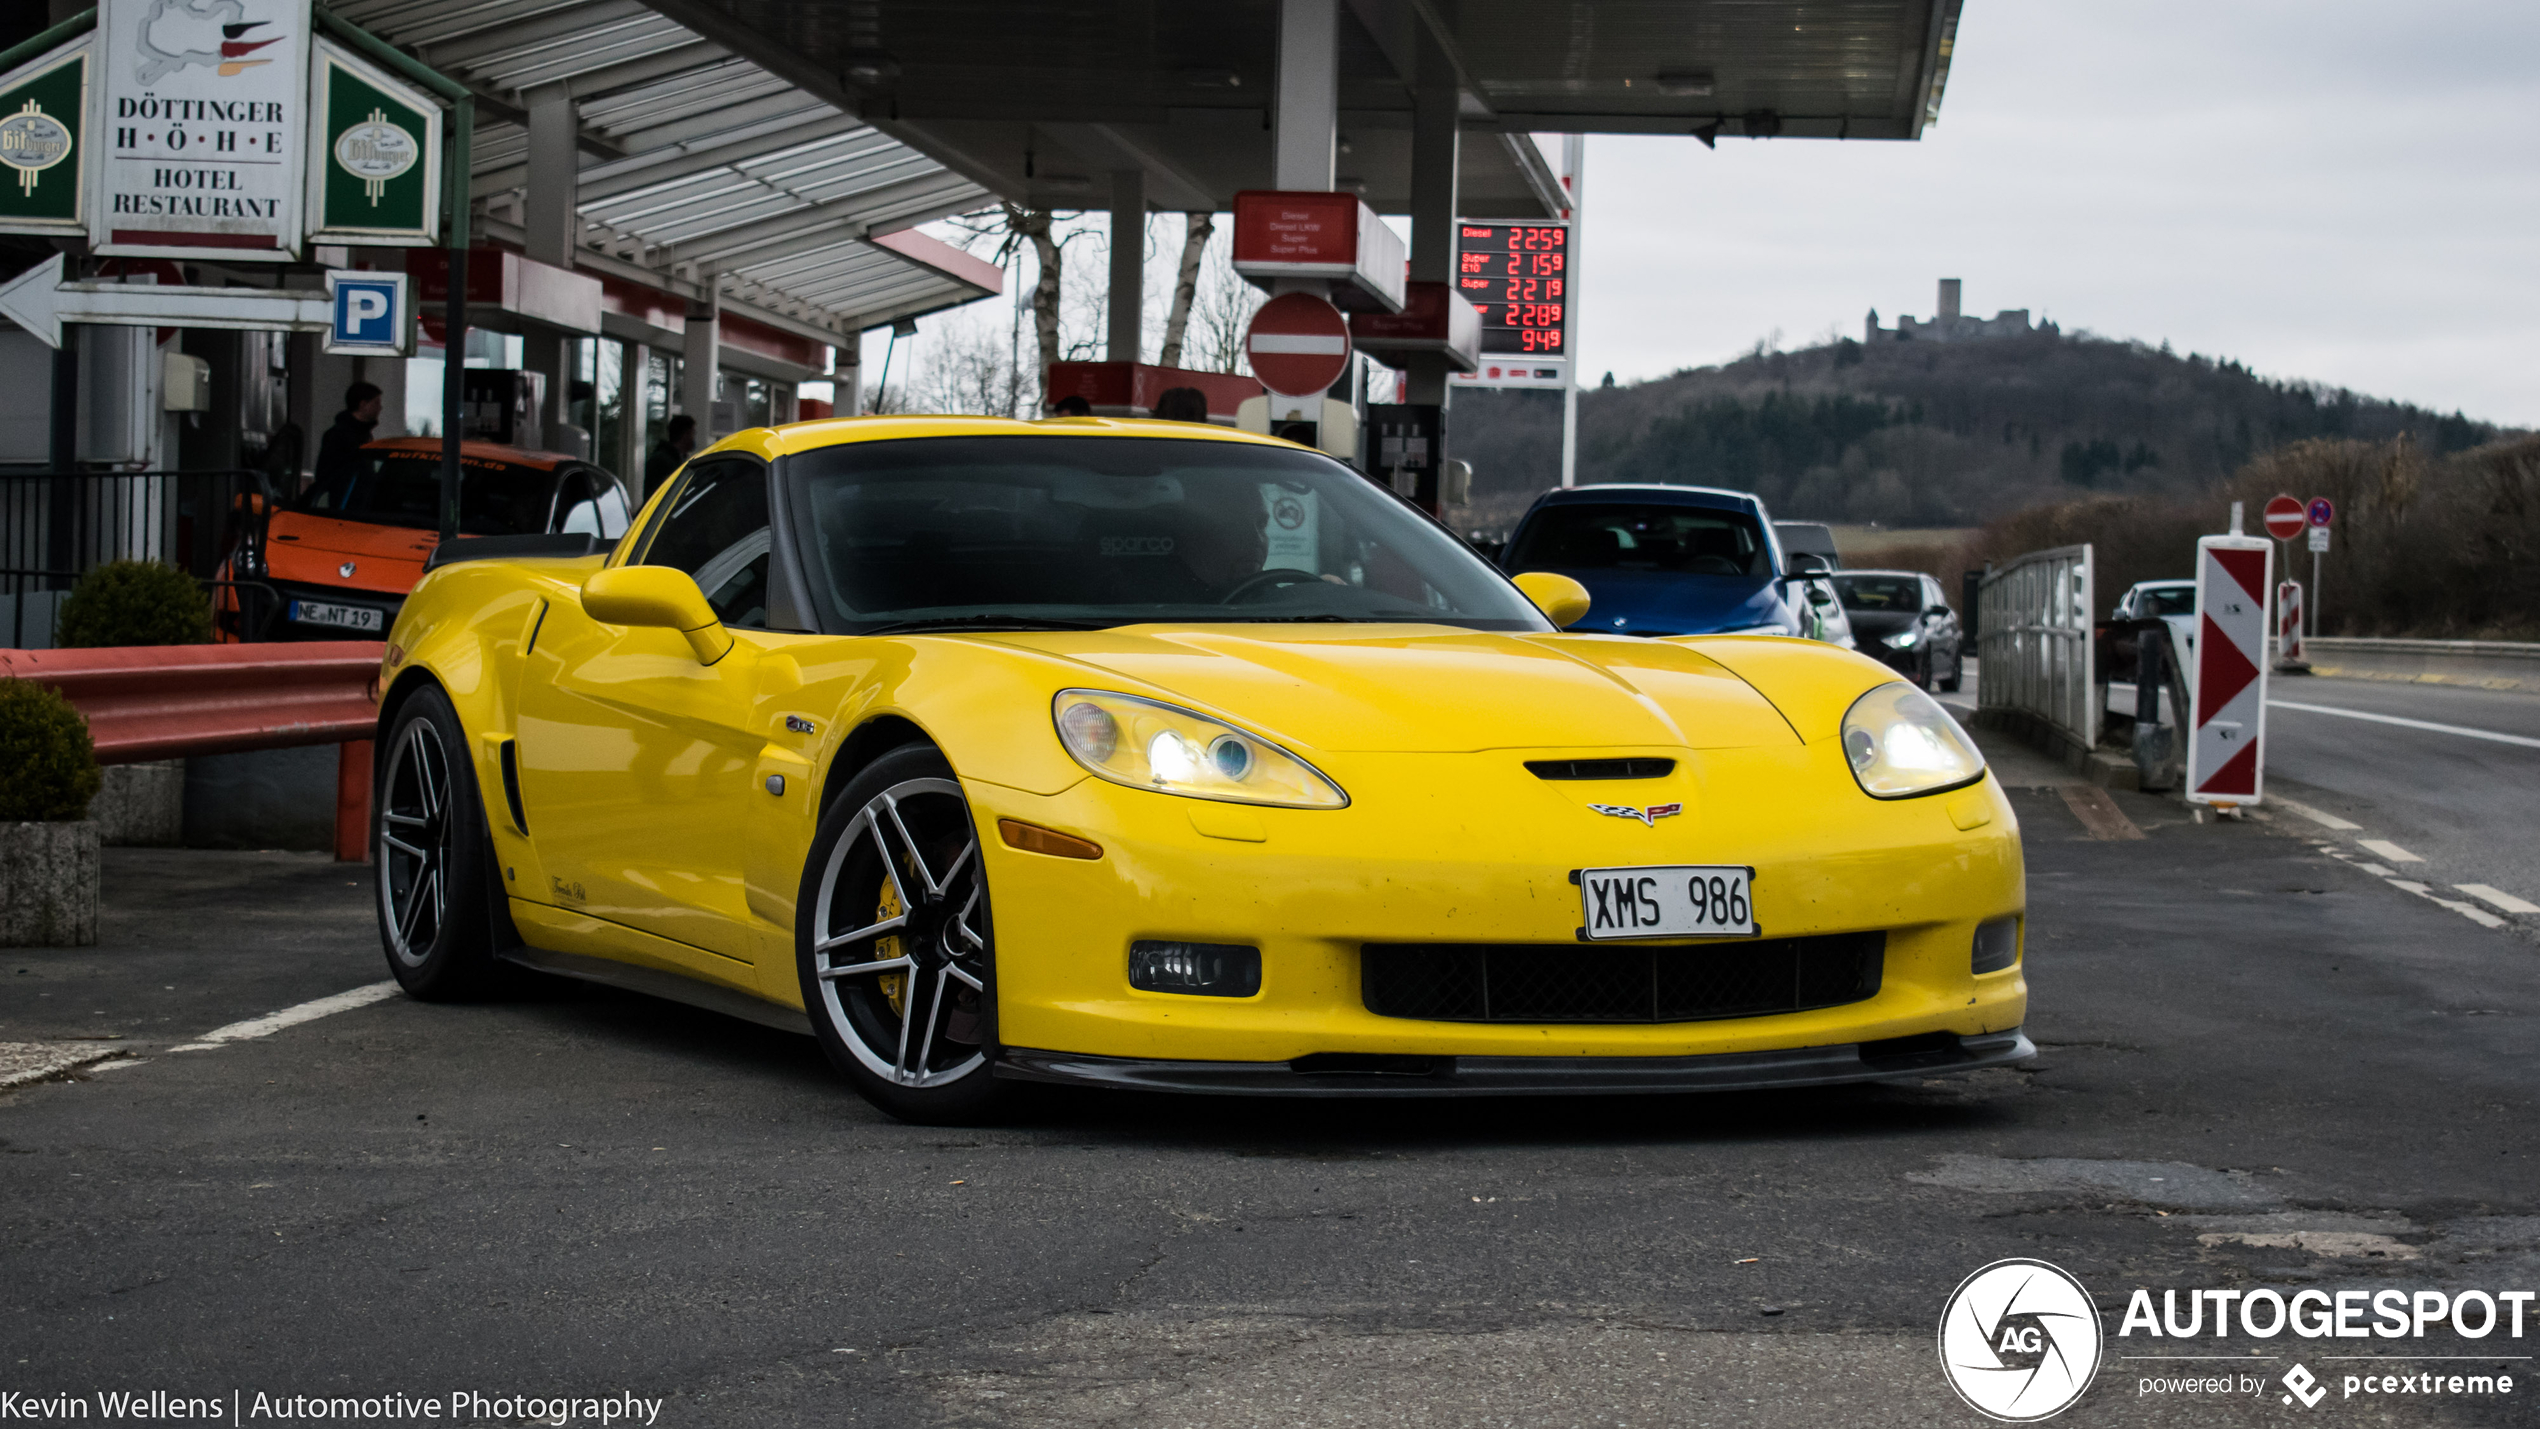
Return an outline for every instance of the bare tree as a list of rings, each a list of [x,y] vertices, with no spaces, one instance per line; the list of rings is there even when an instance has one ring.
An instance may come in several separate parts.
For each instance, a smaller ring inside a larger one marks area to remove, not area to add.
[[[1169,369],[1181,366],[1186,328],[1198,290],[1203,257],[1213,230],[1213,212],[1191,212],[1186,214],[1185,238],[1178,274],[1165,326],[1159,364]]]

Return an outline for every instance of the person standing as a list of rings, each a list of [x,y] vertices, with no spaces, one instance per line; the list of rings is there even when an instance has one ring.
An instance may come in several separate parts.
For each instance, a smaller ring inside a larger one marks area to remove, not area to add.
[[[345,391],[345,407],[322,437],[314,469],[315,481],[321,485],[359,475],[362,463],[361,450],[371,439],[382,413],[382,389],[365,381],[356,381]]]
[[[680,414],[669,418],[661,441],[655,445],[646,458],[644,469],[644,491],[649,494],[681,466],[696,447],[696,424],[692,415]]]

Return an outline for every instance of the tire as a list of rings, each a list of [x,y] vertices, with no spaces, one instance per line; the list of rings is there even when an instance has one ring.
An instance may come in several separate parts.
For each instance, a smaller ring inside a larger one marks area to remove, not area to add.
[[[994,957],[989,901],[975,829],[965,797],[949,763],[932,746],[912,744],[887,752],[854,778],[823,818],[805,867],[797,904],[797,960],[803,995],[815,1035],[832,1063],[868,1101],[897,1119],[918,1124],[965,1125],[991,1120],[1011,1104],[1013,1085],[996,1080]]]
[[[1938,685],[1939,692],[1956,693],[1960,691],[1963,680],[1963,652],[1953,654],[1949,677]]]
[[[460,1000],[488,995],[499,982],[493,932],[490,840],[467,737],[449,700],[436,686],[418,690],[402,705],[381,756],[382,772],[373,800],[372,841],[383,947],[393,975],[408,994],[426,1001]]]

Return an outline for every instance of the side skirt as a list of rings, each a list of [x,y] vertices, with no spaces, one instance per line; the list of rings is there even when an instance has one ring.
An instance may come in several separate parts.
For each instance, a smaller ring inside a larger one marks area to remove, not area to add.
[[[601,984],[681,1003],[806,1037],[813,1035],[808,1017],[787,1007],[678,975],[586,955],[539,949],[515,942],[500,954],[506,961],[540,972]]]

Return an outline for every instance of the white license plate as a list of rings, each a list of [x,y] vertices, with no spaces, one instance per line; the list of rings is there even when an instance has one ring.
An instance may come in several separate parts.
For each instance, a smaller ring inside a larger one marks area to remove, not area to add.
[[[1759,935],[1750,889],[1754,873],[1751,866],[1645,866],[1584,869],[1575,876],[1582,893],[1582,935],[1590,941],[1676,937],[1754,937]]]
[[[374,608],[320,602],[296,601],[291,604],[289,615],[294,622],[326,625],[368,632],[384,632],[386,627],[385,612]]]

